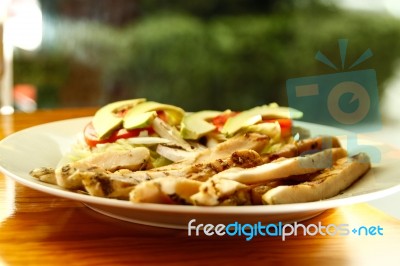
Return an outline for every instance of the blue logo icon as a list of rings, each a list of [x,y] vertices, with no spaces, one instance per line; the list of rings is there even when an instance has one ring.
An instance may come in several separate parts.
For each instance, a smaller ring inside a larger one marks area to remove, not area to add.
[[[358,70],[354,71],[351,69],[360,64],[372,56],[372,51],[368,48],[350,67],[346,68],[345,63],[348,40],[344,39],[339,39],[339,49],[341,60],[341,71],[330,74],[321,75],[297,78],[287,80],[286,85],[289,106],[301,110],[304,114],[303,121],[331,126],[352,132],[355,134],[348,134],[348,144],[359,150],[357,146],[356,134],[375,131],[381,129],[381,117],[379,107],[379,99],[376,73],[374,69]],[[340,69],[328,59],[325,55],[318,51],[315,58],[330,67],[337,71]],[[372,152],[373,161],[380,160],[380,153]],[[371,147],[365,147],[371,154]]]

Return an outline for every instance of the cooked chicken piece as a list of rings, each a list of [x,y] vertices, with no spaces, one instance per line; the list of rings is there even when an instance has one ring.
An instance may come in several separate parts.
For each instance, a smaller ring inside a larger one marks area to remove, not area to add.
[[[252,150],[239,150],[232,153],[230,157],[225,159],[218,159],[212,162],[206,163],[200,163],[192,165],[191,166],[188,172],[187,178],[200,181],[205,181],[214,175],[220,172],[228,169],[234,167],[247,168],[251,168],[262,164],[262,160],[259,154]]]
[[[339,148],[328,148],[341,146],[336,138],[323,137],[301,141],[296,144],[286,145],[284,149],[273,154],[261,157],[259,153],[265,148],[269,141],[267,136],[254,133],[248,133],[230,139],[213,147],[201,151],[185,160],[163,167],[145,170],[149,164],[150,154],[148,149],[140,147],[129,151],[112,151],[101,154],[94,155],[86,159],[67,164],[55,170],[51,168],[39,168],[31,171],[31,175],[45,182],[54,183],[68,189],[85,189],[90,195],[104,197],[123,199],[129,199],[135,202],[144,202],[203,205],[231,205],[260,204],[264,196],[275,187],[287,184],[286,178],[296,176],[303,176],[317,172],[326,167],[330,167],[340,158],[347,156],[346,150]],[[299,157],[295,157],[309,150],[319,150],[325,148],[326,150]],[[270,162],[274,157],[279,159]]]
[[[56,184],[61,187],[73,190],[82,188],[82,180],[85,176],[89,175],[93,176],[104,173],[105,169],[95,166],[89,164],[84,162],[79,163],[79,161],[71,163],[58,168],[55,171]]]
[[[304,202],[316,201],[332,197],[338,194],[352,184],[369,170],[371,166],[368,155],[364,153],[361,153],[357,155],[349,158],[340,158],[333,167],[324,170],[307,182],[292,186],[279,186],[268,191],[262,196],[263,202],[267,204],[282,204]]]
[[[124,198],[128,197],[129,188],[133,188],[139,183],[143,181],[164,177],[188,178],[194,180],[201,181],[205,181],[220,172],[224,172],[230,168],[237,168],[241,169],[248,168],[253,169],[261,166],[262,161],[258,153],[252,150],[240,150],[232,153],[229,158],[221,159],[217,159],[211,162],[191,164],[187,165],[184,163],[173,164],[169,166],[152,169],[145,171],[128,171],[126,170],[122,172],[118,171],[112,174],[105,171],[100,175],[99,171],[95,174],[81,173],[89,170],[82,166],[79,171],[74,171],[72,176],[68,179],[68,174],[64,175],[62,179],[65,180],[71,179],[73,182],[77,178],[84,180],[83,185],[88,192],[92,195],[106,197],[113,197]],[[214,156],[217,154],[225,154],[224,152],[218,153],[224,149],[219,146],[212,150],[215,151]],[[240,143],[244,146],[244,140],[248,138],[240,138],[242,141],[237,140],[230,142],[235,144]],[[250,146],[254,147],[259,147],[259,141],[256,141]],[[321,159],[328,160],[329,154],[327,151],[326,157]],[[118,187],[126,188],[117,193]],[[225,145],[221,147],[230,147]],[[250,134],[254,136],[258,134]],[[206,161],[205,158],[201,161]],[[252,138],[252,140],[259,138]]]
[[[121,170],[113,173],[105,172],[94,174],[90,172],[81,173],[82,183],[85,189],[90,195],[94,196],[112,198],[122,199],[127,200],[129,199],[129,194],[135,186],[145,181],[150,180],[146,176],[142,179],[130,178],[128,174],[132,172],[128,170]]]
[[[87,158],[66,164],[55,169],[42,167],[31,171],[30,174],[38,179],[48,183],[56,184],[64,188],[71,189],[78,189],[82,188],[82,179],[102,174],[106,176],[108,171],[114,171],[118,169],[129,169],[133,171],[144,169],[148,165],[150,158],[150,153],[148,149],[143,147],[139,147],[126,151],[107,151],[103,153],[95,154]]]
[[[134,171],[138,170],[145,169],[150,160],[150,152],[148,148],[142,147],[137,147],[129,150],[112,150],[94,154],[84,159],[78,161],[78,163],[86,163],[93,166],[97,166],[102,168],[108,171],[114,171],[120,169],[129,169]]]
[[[188,178],[193,175],[200,176],[202,171],[205,173],[212,167],[211,163],[215,166],[220,159],[222,164],[227,164],[226,160],[232,159],[232,163],[226,165],[224,170],[230,167],[235,166],[246,168],[245,164],[251,164],[253,167],[256,159],[258,164],[263,162],[259,159],[254,158],[259,156],[254,154],[254,152],[260,152],[267,144],[269,139],[266,136],[254,133],[250,133],[229,139],[213,148],[203,150],[199,152],[197,156],[192,157],[186,160],[171,164],[166,166],[155,168],[145,171],[140,171],[132,172],[131,177],[141,177],[146,176],[152,179],[169,176],[184,177]],[[243,151],[238,153],[236,152],[241,150],[254,150],[249,153]],[[206,174],[201,179],[207,178],[210,174]],[[191,179],[198,179],[196,176]],[[246,158],[242,156],[247,156]]]
[[[250,187],[233,180],[225,179],[217,179],[211,178],[206,182],[202,183],[199,189],[199,192],[191,196],[191,199],[194,205],[210,206],[225,205],[247,205],[251,204],[251,197],[249,191]]]
[[[186,167],[184,166],[190,166],[196,164],[205,164],[213,162],[217,160],[228,158],[232,155],[233,152],[240,150],[253,150],[259,153],[268,144],[269,140],[267,136],[255,133],[249,133],[244,135],[239,135],[229,139],[211,148],[207,148],[200,151],[194,156],[184,160],[165,166],[156,168],[149,170],[152,172],[157,171],[166,172],[164,171],[180,170]]]
[[[278,180],[274,181],[271,181],[267,183],[263,184],[259,184],[252,186],[251,187],[250,192],[252,205],[261,205],[263,204],[262,197],[266,192],[280,185],[284,185],[286,183],[282,181],[284,180]]]
[[[39,168],[33,169],[29,174],[33,177],[37,178],[38,179],[43,182],[53,184],[57,184],[55,175],[55,171],[54,168],[48,167],[41,167]]]
[[[207,163],[215,161],[215,160],[227,158],[232,155],[235,151],[242,150],[253,150],[257,152],[261,152],[269,142],[269,138],[264,135],[256,133],[248,133],[231,138],[226,141],[219,144],[212,148],[206,149],[198,153],[198,154],[194,159],[192,163]]]
[[[283,158],[270,163],[264,164],[247,169],[239,168],[231,168],[215,175],[210,178],[200,186],[200,191],[191,197],[195,205],[200,205],[213,206],[226,204],[228,202],[233,205],[251,204],[252,201],[260,201],[260,196],[262,191],[270,191],[275,186],[281,185],[285,178],[295,175],[299,175],[317,172],[326,167],[333,164],[337,160],[346,156],[347,154],[345,150],[340,148],[329,149],[302,157],[288,158],[290,159]],[[264,186],[259,185],[257,190],[253,190],[255,186],[248,186],[252,184],[261,184]]]
[[[132,189],[137,185],[145,181],[166,178],[189,179],[199,181],[204,181],[219,172],[227,169],[230,167],[240,167],[244,168],[249,167],[253,167],[263,162],[256,151],[248,150],[234,152],[231,157],[223,160],[217,160],[211,163],[190,165],[183,168],[166,171],[154,171],[150,170],[146,171],[140,171],[120,170],[113,173],[104,171],[105,172],[95,174],[87,173],[80,173],[80,177],[83,181],[84,188],[88,191],[90,195],[104,197],[115,197],[123,199],[127,198],[131,188]]]
[[[212,179],[230,179],[245,184],[251,184],[264,183],[270,181],[288,177],[294,175],[301,175],[316,172],[324,168],[330,167],[340,158],[347,156],[346,150],[342,148],[332,148],[315,153],[299,157],[289,158],[282,158],[269,163],[263,164],[252,168],[244,169],[236,167],[223,171],[213,176]]]
[[[305,139],[298,141],[294,143],[287,144],[278,151],[270,154],[263,155],[264,162],[269,162],[277,159],[282,157],[289,158],[311,153],[315,153],[315,152],[330,148],[337,148],[342,146],[339,141],[336,137],[328,136],[322,136],[318,137]]]
[[[251,168],[259,165],[263,163],[263,162],[260,156],[256,151],[252,150],[237,150],[231,154],[230,159],[232,163],[232,166],[236,167],[247,168]],[[216,160],[217,163],[220,160]]]
[[[111,190],[115,191],[117,187],[133,186],[145,180],[149,180],[151,178],[146,175],[137,175],[131,176],[134,171],[127,169],[122,169],[118,171],[112,172],[100,167],[89,164],[84,161],[76,161],[76,162],[68,164],[55,170],[57,185],[69,189],[78,189],[84,187],[95,195],[99,196],[102,194],[109,195]],[[147,161],[142,161],[143,165],[137,164],[138,170],[144,167]],[[100,193],[100,188],[104,192]],[[121,190],[120,194],[124,194]]]
[[[211,149],[206,149],[200,152],[198,156],[184,161],[166,166],[145,171],[139,171],[147,167],[150,156],[148,149],[141,147],[133,149],[129,151],[110,151],[100,154],[94,155],[88,158],[64,165],[56,169],[46,168],[35,169],[31,173],[35,177],[68,189],[78,189],[82,188],[82,180],[85,179],[85,187],[94,195],[105,195],[109,196],[110,184],[114,191],[117,186],[137,185],[137,180],[146,180],[169,176],[180,177],[188,177],[193,176],[193,179],[205,179],[220,171],[234,166],[249,167],[261,163],[258,154],[253,151],[244,151],[233,153],[241,148],[260,150],[268,143],[268,138],[260,134],[253,133],[232,138],[225,142]],[[133,171],[116,172],[114,175],[108,172],[123,168],[129,169]],[[126,197],[126,192],[123,192],[121,196]],[[107,177],[110,181],[106,182]]]
[[[167,170],[160,171],[160,169],[151,169],[147,171],[142,171],[132,172],[131,177],[139,176],[143,176],[144,175],[153,179],[161,177],[166,177],[170,176],[177,177],[183,177],[191,179],[200,181],[204,181],[216,174],[227,169],[234,167],[247,168],[254,167],[261,164],[262,162],[261,158],[258,153],[252,150],[239,150],[232,153],[229,157],[222,159],[218,159],[205,163],[197,163],[188,165],[183,167],[179,169],[173,169],[175,168],[169,170],[164,167],[162,168]]]
[[[201,182],[183,178],[165,177],[167,178],[160,178],[152,180],[138,184],[130,193],[130,199],[132,202],[149,203],[179,204],[192,204],[191,196],[199,191],[199,188],[202,183]]]

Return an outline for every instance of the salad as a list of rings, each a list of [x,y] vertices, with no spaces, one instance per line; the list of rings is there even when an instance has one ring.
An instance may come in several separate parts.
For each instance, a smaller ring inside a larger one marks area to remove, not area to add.
[[[314,201],[333,197],[348,187],[367,172],[371,166],[368,156],[363,153],[350,157],[334,136],[322,136],[310,138],[307,129],[294,126],[293,121],[302,117],[302,112],[291,108],[279,106],[275,103],[255,107],[244,111],[228,110],[204,110],[197,112],[188,112],[177,106],[139,98],[111,103],[99,109],[88,124],[77,135],[77,140],[55,168],[44,166],[32,170],[30,174],[41,181],[57,185],[66,189],[95,196],[126,200],[136,203],[184,204],[205,206],[279,204]]]

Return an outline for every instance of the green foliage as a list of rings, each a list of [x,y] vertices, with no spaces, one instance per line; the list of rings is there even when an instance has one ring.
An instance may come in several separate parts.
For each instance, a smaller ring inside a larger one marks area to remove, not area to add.
[[[19,82],[30,77],[37,83],[39,88],[53,86],[58,89],[68,76],[69,61],[78,61],[91,67],[101,69],[103,80],[102,95],[97,95],[99,104],[121,98],[138,97],[146,97],[153,100],[176,104],[193,111],[205,108],[214,109],[245,109],[253,106],[275,101],[281,104],[286,104],[285,83],[286,79],[337,72],[314,59],[316,52],[320,50],[339,67],[340,59],[337,40],[344,38],[349,40],[348,54],[345,66],[351,65],[368,47],[375,53],[373,57],[355,69],[365,69],[372,68],[376,70],[380,89],[384,88],[385,81],[389,80],[399,56],[400,40],[400,29],[398,20],[384,15],[339,11],[335,9],[322,9],[317,12],[304,10],[300,12],[287,11],[270,14],[251,14],[236,16],[216,16],[205,20],[195,16],[172,13],[155,14],[147,16],[124,28],[115,28],[92,22],[78,22],[66,21],[59,24],[61,34],[57,35],[51,42],[45,43],[39,60],[25,57],[21,54],[15,58],[15,80]],[[51,64],[51,71],[44,73],[45,66]],[[37,78],[43,73],[43,77]]]
[[[58,91],[65,81],[66,81],[69,69],[64,57],[59,55],[55,56],[46,54],[45,56],[37,55],[33,57],[31,55],[18,53],[14,63],[14,83],[24,84],[24,83],[36,85],[38,92],[38,105],[42,108],[53,108],[58,106],[60,101]]]

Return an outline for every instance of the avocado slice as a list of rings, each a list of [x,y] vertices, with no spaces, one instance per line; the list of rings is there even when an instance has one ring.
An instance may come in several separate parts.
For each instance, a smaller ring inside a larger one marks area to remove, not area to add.
[[[157,112],[155,111],[151,111],[149,112],[141,113],[127,116],[128,114],[124,117],[123,123],[123,127],[129,130],[139,128],[143,128],[148,126],[151,125],[155,117],[157,117]]]
[[[284,118],[297,119],[302,117],[303,113],[295,109],[287,107],[281,107],[273,103],[274,104],[260,106],[241,112],[237,115],[228,119],[221,131],[224,135],[231,136],[238,132],[241,128],[256,124],[264,119]]]
[[[201,111],[194,113],[190,114],[184,117],[181,124],[181,136],[185,139],[190,139],[194,140],[199,138],[216,129],[214,125],[206,121],[211,119],[223,113],[219,111],[207,110],[203,110],[205,111]]]
[[[117,116],[118,111],[136,106],[138,104],[147,101],[143,98],[137,98],[139,99],[126,100],[114,102],[104,106],[97,111],[92,119],[92,123],[95,130],[97,134],[99,139],[106,139],[113,131],[117,129],[122,125],[123,121],[122,117]]]
[[[151,101],[146,101],[148,102],[143,102],[130,109],[125,116],[124,120],[129,124],[129,119],[135,119],[134,117],[137,115],[142,114],[147,112],[163,110],[166,113],[167,119],[168,124],[173,125],[178,125],[181,121],[184,115],[184,110],[180,108],[175,106]]]

